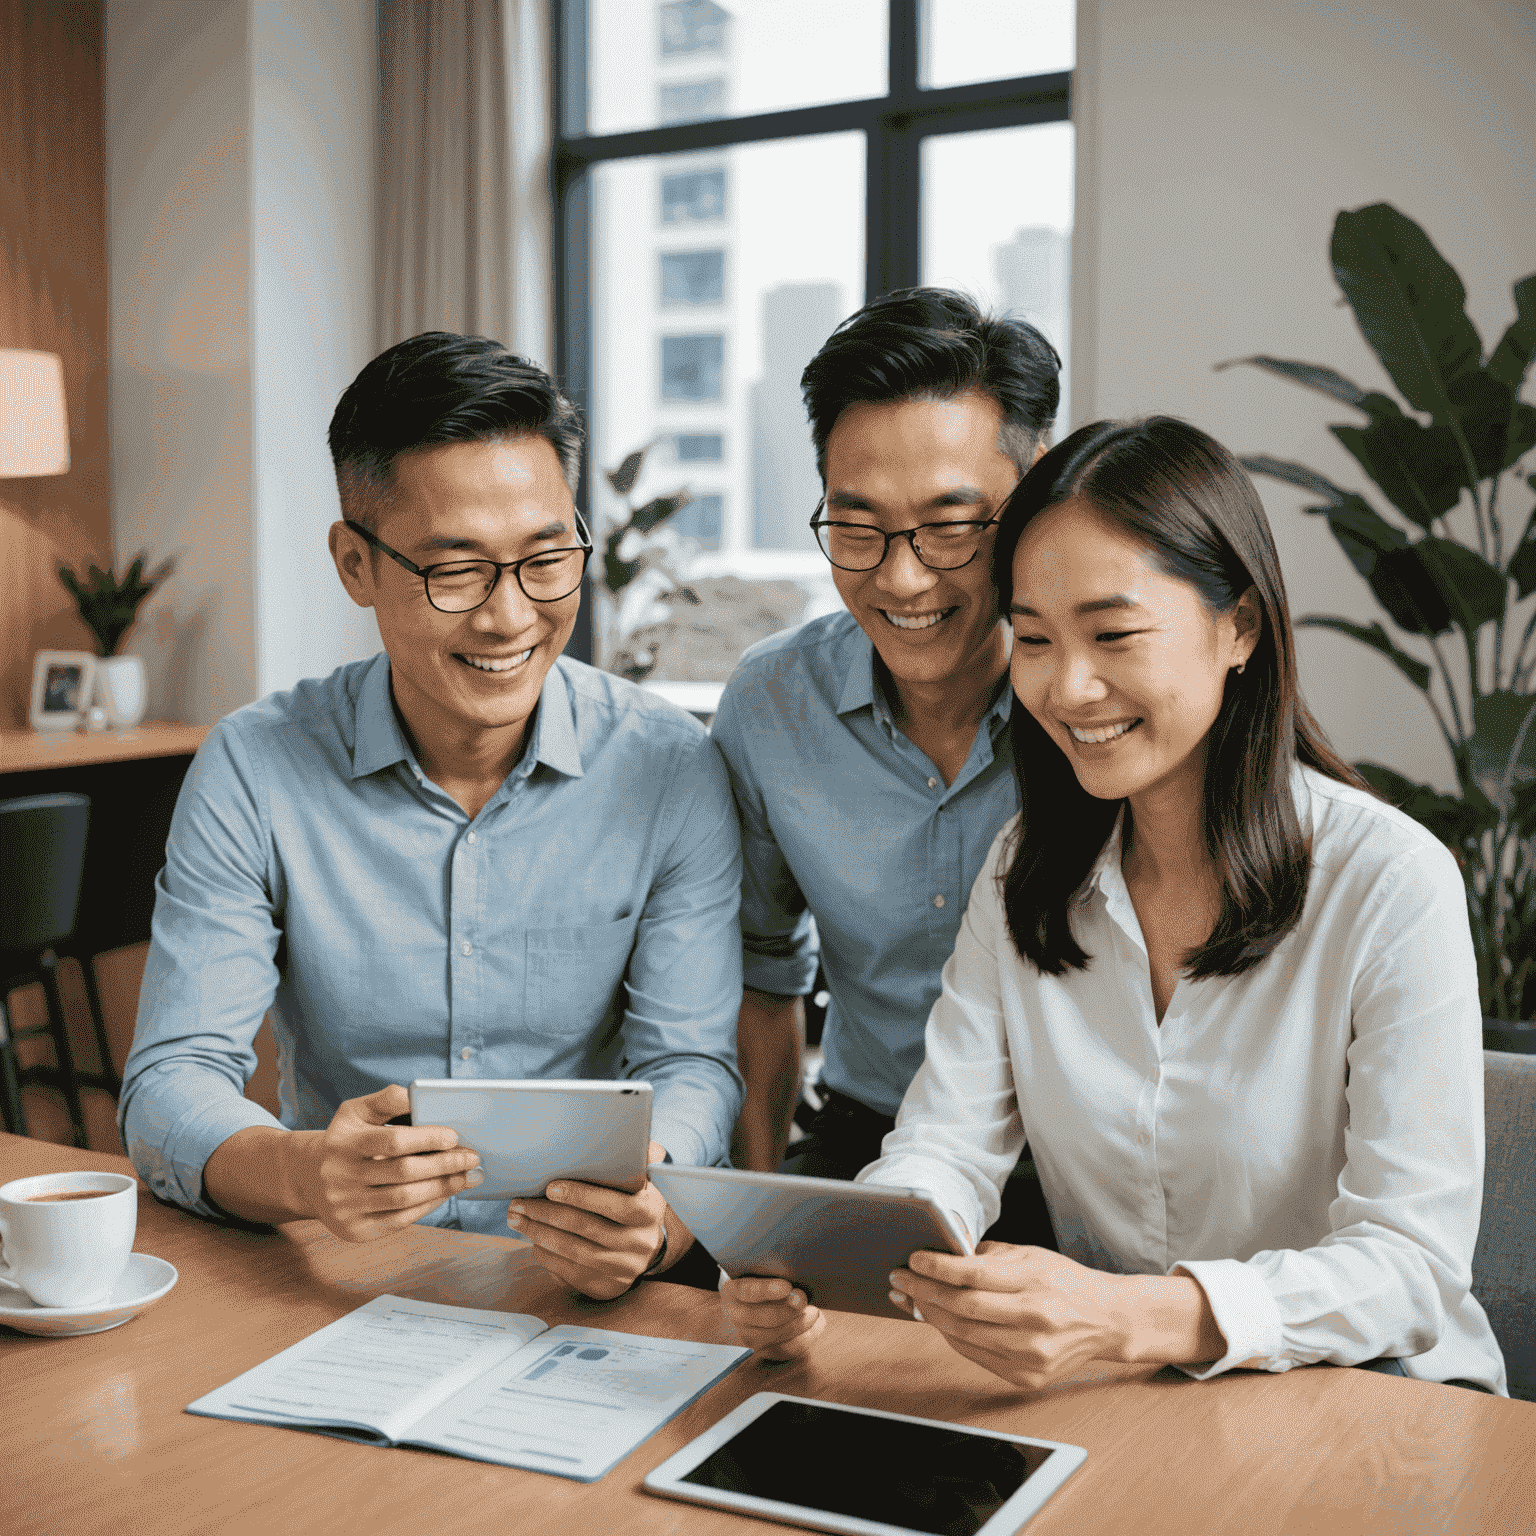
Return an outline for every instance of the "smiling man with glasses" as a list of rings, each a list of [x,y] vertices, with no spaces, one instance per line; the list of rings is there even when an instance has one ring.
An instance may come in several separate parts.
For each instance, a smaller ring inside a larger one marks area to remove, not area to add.
[[[125,1146],[155,1194],[206,1215],[273,1223],[312,1216],[346,1239],[362,1242],[414,1221],[529,1237],[545,1269],[599,1300],[676,1263],[692,1241],[649,1183],[637,1196],[569,1180],[515,1206],[455,1198],[481,1181],[474,1154],[443,1128],[398,1125],[411,1079],[635,1078],[654,1084],[651,1159],[705,1164],[722,1159],[742,1095],[731,1043],[740,994],[739,843],[726,773],[696,720],[637,687],[564,657],[593,543],[574,506],[582,427],[544,372],[485,339],[429,332],[393,347],[366,367],[341,398],[329,430],[344,517],[330,528],[330,551],[347,594],[376,615],[384,653],[235,712],[211,731],[186,780],[173,823],[120,1113]],[[255,1032],[269,1010],[279,1053],[281,1121],[245,1098]]]
[[[920,288],[882,298],[843,322],[801,378],[825,493],[810,522],[846,608],[749,649],[725,690],[712,735],[730,770],[743,830],[744,993],[737,1042],[748,1094],[734,1143],[737,1161],[764,1170],[780,1166],[799,1089],[804,996],[821,958],[830,996],[823,1036],[822,1108],[807,1137],[789,1147],[784,1172],[848,1179],[874,1159],[924,1051],[924,1028],[972,886],[995,835],[1019,808],[1008,745],[1007,643],[989,567],[997,515],[1019,479],[1043,450],[1059,398],[1057,353],[1025,322],[987,316],[961,294]],[[1039,1191],[1024,1185],[1004,1210],[1012,1240],[1053,1243]]]

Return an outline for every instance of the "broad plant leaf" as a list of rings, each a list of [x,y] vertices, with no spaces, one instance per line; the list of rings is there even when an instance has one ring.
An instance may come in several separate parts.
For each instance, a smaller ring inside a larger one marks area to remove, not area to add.
[[[1488,370],[1480,369],[1453,381],[1449,392],[1481,478],[1493,478],[1514,463],[1536,443],[1536,408],[1517,401],[1511,387],[1495,379]]]
[[[1390,659],[1416,687],[1423,691],[1428,691],[1432,672],[1429,666],[1396,646],[1377,621],[1366,627],[1335,616],[1321,615],[1307,615],[1296,620],[1296,626],[1325,629],[1346,635],[1376,650]]]
[[[674,514],[691,503],[693,499],[691,492],[683,488],[670,496],[656,497],[633,512],[630,524],[642,534],[651,532]]]
[[[1507,573],[1516,583],[1519,600],[1523,599],[1536,589],[1536,508],[1533,508],[1521,538],[1507,564]]]
[[[1412,552],[1430,575],[1453,620],[1464,633],[1471,637],[1482,625],[1502,619],[1506,611],[1508,594],[1507,578],[1474,550],[1452,540],[1430,537],[1413,544]]]
[[[1384,395],[1374,395],[1370,409],[1372,420],[1366,427],[1334,425],[1329,428],[1391,502],[1408,519],[1427,530],[1436,519],[1454,507],[1467,480],[1464,463],[1450,430],[1443,426],[1425,426],[1401,412],[1395,401]]]
[[[1383,556],[1391,552],[1405,549],[1409,541],[1403,532],[1387,522],[1359,494],[1339,491],[1337,500],[1327,505],[1306,508],[1307,513],[1325,516],[1335,537],[1360,575],[1370,581]]]
[[[1514,806],[1514,790],[1536,778],[1536,695],[1500,691],[1473,700],[1474,732],[1468,743],[1472,779],[1490,800],[1507,812]]]
[[[1234,366],[1251,365],[1318,391],[1343,403],[1362,408],[1367,392],[1334,370],[1325,366],[1264,355],[1254,355],[1214,364],[1214,371],[1223,371]]]
[[[1447,423],[1456,411],[1448,388],[1453,380],[1481,366],[1482,343],[1465,312],[1466,291],[1458,275],[1416,223],[1388,204],[1380,203],[1338,214],[1332,235],[1331,258],[1335,277],[1353,309],[1358,325],[1401,394],[1414,408],[1431,414],[1437,423]]]
[[[604,553],[604,580],[610,592],[616,595],[638,575],[642,567],[642,561],[621,559],[618,552],[621,542],[630,528],[626,525],[609,534],[605,542]]]
[[[617,496],[627,497],[637,481],[650,445],[643,447],[626,455],[616,470],[604,470],[605,478]]]
[[[1342,504],[1348,493],[1318,473],[1300,464],[1263,455],[1241,456],[1239,461],[1250,474],[1264,475],[1306,490],[1313,494],[1327,498],[1329,506]],[[1324,509],[1314,508],[1308,510],[1319,511]]]
[[[1536,354],[1536,273],[1515,282],[1512,290],[1516,307],[1517,318],[1506,331],[1488,361],[1486,372],[1517,395]]]
[[[1442,793],[1426,785],[1415,783],[1388,767],[1363,760],[1354,765],[1374,791],[1405,812],[1458,853],[1498,823],[1498,810],[1480,795],[1470,799]]]

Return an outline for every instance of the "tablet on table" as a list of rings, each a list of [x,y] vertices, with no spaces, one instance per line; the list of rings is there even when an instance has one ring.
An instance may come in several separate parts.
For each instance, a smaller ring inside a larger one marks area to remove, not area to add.
[[[1012,1536],[1087,1458],[1081,1447],[879,1410],[827,1403],[778,1393],[758,1393],[647,1475],[641,1485],[649,1492],[815,1529],[863,1536]]]
[[[460,1144],[478,1152],[485,1182],[458,1195],[466,1200],[502,1200],[541,1196],[549,1181],[564,1178],[636,1193],[645,1186],[650,1134],[652,1087],[648,1082],[596,1080],[417,1079],[409,1085],[412,1124],[448,1126],[457,1132]]]

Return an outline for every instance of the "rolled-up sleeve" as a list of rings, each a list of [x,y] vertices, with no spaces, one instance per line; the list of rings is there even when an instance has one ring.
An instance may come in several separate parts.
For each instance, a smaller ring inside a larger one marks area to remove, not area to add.
[[[166,866],[158,877],[151,944],[141,991],[134,1043],[125,1066],[118,1125],[128,1155],[155,1195],[206,1216],[220,1215],[203,1197],[203,1169],[211,1153],[234,1133],[250,1125],[280,1126],[270,1113],[243,1095],[256,1066],[253,1040],[276,990],[279,939],[259,771],[234,727],[226,721],[209,733],[183,783],[168,842]]]
[[[737,823],[723,764],[704,737],[689,746],[669,802],[676,814],[676,831],[644,905],[626,976],[628,998],[623,1023],[626,1073],[653,1083],[652,1136],[681,1164],[713,1164],[724,1158],[744,1090],[736,1067],[735,1030],[741,995],[741,941],[738,920],[741,868]]]
[[[725,689],[710,737],[725,764],[740,826],[742,865],[740,918],[744,985],[758,991],[785,996],[802,996],[811,990],[819,957],[816,929],[805,898],[773,834],[743,734],[751,728],[751,710],[744,701],[740,673]]]
[[[1220,1360],[1189,1372],[1203,1379],[1244,1363],[1275,1371],[1322,1361],[1349,1366],[1382,1356],[1410,1359],[1433,1350],[1467,1297],[1481,1209],[1484,1135],[1481,1017],[1462,882],[1448,854],[1436,846],[1407,855],[1383,886],[1377,912],[1369,915],[1371,939],[1354,984],[1346,1095],[1348,1111],[1344,1164],[1329,1211],[1329,1231],[1311,1248],[1257,1251],[1245,1260],[1186,1261],[1175,1266],[1200,1282],[1230,1348]]]

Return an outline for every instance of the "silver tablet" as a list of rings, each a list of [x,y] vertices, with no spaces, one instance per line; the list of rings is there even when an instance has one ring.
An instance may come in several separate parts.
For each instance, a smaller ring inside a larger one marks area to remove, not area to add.
[[[412,1124],[449,1126],[458,1133],[459,1142],[479,1153],[485,1182],[460,1194],[459,1199],[494,1200],[539,1196],[552,1179],[567,1178],[636,1193],[645,1185],[649,1143],[652,1090],[648,1082],[595,1080],[459,1080],[415,1080],[409,1085]]]
[[[972,1246],[953,1216],[920,1191],[879,1185],[709,1167],[652,1165],[650,1177],[674,1211],[724,1271],[733,1278],[747,1275],[789,1278],[819,1307],[910,1320],[910,1314],[890,1303],[888,1275],[919,1248],[969,1255]]]
[[[758,1393],[648,1474],[641,1485],[649,1492],[819,1530],[863,1536],[1012,1536],[1087,1458],[1081,1447],[895,1413],[828,1403],[776,1393]]]

